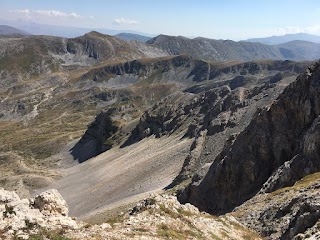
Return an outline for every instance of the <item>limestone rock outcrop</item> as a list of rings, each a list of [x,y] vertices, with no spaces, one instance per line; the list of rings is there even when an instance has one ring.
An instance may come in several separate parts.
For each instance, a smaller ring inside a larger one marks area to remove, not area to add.
[[[298,77],[296,81],[289,85],[273,104],[257,111],[248,126],[225,146],[220,155],[214,159],[205,177],[195,178],[192,184],[188,186],[180,196],[181,202],[190,202],[201,209],[211,213],[220,214],[230,211],[258,193],[268,193],[284,187],[291,186],[298,180],[309,174],[320,171],[319,149],[320,80],[320,63],[316,63],[303,74]]]
[[[7,191],[0,187],[0,239],[11,239],[15,236],[24,239],[28,239],[30,235],[38,233],[41,228],[44,228],[50,230],[54,230],[63,228],[72,229],[79,229],[82,225],[70,217],[68,217],[68,209],[65,201],[58,192],[57,190],[53,189],[44,192],[30,199],[20,199],[16,193],[11,191]]]
[[[98,225],[93,225],[75,221],[73,218],[68,217],[68,210],[66,203],[57,190],[53,189],[44,192],[31,199],[21,199],[13,192],[0,189],[0,239],[11,239],[15,238],[22,239],[101,239],[166,239],[170,238],[179,239],[203,239],[222,238],[226,237],[239,240],[246,239],[261,239],[255,232],[248,229],[240,223],[232,216],[215,217],[205,213],[201,213],[198,209],[190,204],[181,205],[175,196],[160,194],[153,194],[148,198],[139,203],[129,211],[121,214],[114,219],[110,219],[108,223],[102,223]]]
[[[259,194],[246,202],[239,207],[232,213],[237,219],[248,227],[255,230],[264,237],[268,239],[293,239],[297,240],[304,239],[320,239],[320,196],[319,192],[320,184],[320,173],[319,172],[307,176],[291,187],[283,188],[271,193],[265,193]]]
[[[238,239],[236,240],[247,239],[258,240],[262,238],[254,232],[247,229],[232,216],[215,217],[205,213],[201,213],[198,209],[190,204],[183,205],[178,202],[176,197],[164,194],[157,194],[139,203],[130,211],[111,220],[111,226],[106,223],[100,225],[96,225],[70,232],[65,236],[78,239],[96,239],[97,235],[101,239],[150,239],[154,240],[163,239]]]

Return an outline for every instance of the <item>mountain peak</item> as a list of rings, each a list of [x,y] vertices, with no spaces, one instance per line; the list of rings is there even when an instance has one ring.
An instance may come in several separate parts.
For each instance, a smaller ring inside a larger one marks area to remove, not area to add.
[[[25,36],[30,35],[30,34],[17,28],[12,27],[7,25],[0,25],[0,36],[15,36],[13,37],[21,36]]]
[[[85,36],[98,37],[105,37],[110,35],[106,35],[101,33],[97,31],[91,31],[87,33],[86,32]]]

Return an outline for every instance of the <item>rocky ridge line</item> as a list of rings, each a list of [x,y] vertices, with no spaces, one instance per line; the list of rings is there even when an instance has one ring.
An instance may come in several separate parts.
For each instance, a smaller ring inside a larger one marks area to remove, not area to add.
[[[175,197],[167,195],[154,195],[147,199],[139,203],[133,208],[127,212],[118,216],[114,219],[109,220],[109,223],[104,223],[97,225],[92,225],[77,221],[74,218],[68,217],[68,209],[64,200],[58,192],[54,189],[48,190],[33,198],[29,199],[20,199],[15,192],[10,192],[0,188],[0,235],[1,239],[10,239],[14,238],[25,239],[33,238],[50,239],[54,239],[63,237],[69,239],[166,239],[170,238],[191,239],[207,239],[228,237],[234,239],[261,239],[258,235],[242,226],[233,216],[226,216],[217,218],[201,212],[191,204],[181,205]]]

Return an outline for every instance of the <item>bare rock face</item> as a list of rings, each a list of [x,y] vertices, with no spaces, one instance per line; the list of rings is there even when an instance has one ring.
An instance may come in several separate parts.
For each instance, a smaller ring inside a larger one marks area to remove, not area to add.
[[[270,77],[266,78],[251,80],[251,82],[245,81],[245,85],[239,87],[234,80],[234,90],[229,86],[233,80],[215,82],[223,85],[219,86],[213,85],[201,85],[188,89],[185,93],[173,94],[164,99],[155,105],[143,114],[137,126],[132,132],[130,136],[123,146],[129,145],[151,135],[158,137],[179,133],[184,133],[185,137],[194,138],[194,142],[190,148],[190,154],[186,159],[182,171],[173,183],[178,185],[180,182],[191,178],[196,171],[201,169],[204,165],[210,163],[223,151],[229,151],[224,145],[227,139],[227,144],[232,144],[235,138],[250,122],[256,110],[272,103],[289,83],[295,79],[288,77],[278,79],[278,83],[270,83]],[[252,64],[244,64],[218,70],[228,73],[246,70],[252,72],[258,71],[267,66]]]
[[[274,103],[269,107],[258,110],[248,126],[226,145],[221,153],[213,162],[204,178],[194,178],[193,183],[186,188],[179,198],[183,202],[190,202],[201,209],[211,213],[220,214],[230,211],[258,193],[268,193],[287,186],[292,186],[296,181],[309,174],[320,171],[319,150],[319,124],[320,104],[320,66],[318,62],[306,72],[298,77],[296,81],[289,85]]]
[[[283,188],[271,193],[267,193],[259,194],[246,202],[236,209],[233,214],[240,221],[250,228],[255,230],[268,239],[320,239],[320,233],[319,229],[320,223],[320,197],[319,193],[320,181],[320,173],[315,173],[304,178],[291,187]]]

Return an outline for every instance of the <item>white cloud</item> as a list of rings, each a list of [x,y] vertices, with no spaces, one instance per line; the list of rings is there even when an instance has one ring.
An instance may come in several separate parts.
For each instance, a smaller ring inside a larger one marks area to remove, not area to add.
[[[30,14],[30,10],[26,9],[22,10],[11,10],[8,12],[12,13],[21,14],[27,15]]]
[[[311,26],[304,27],[296,26],[292,26],[280,27],[275,30],[275,34],[278,35],[290,34],[295,33],[307,33],[320,35],[320,25],[313,25]]]
[[[46,16],[51,17],[68,17],[77,18],[81,16],[77,14],[73,12],[69,13],[53,10],[38,10],[33,12],[36,14],[42,15]]]
[[[119,25],[123,24],[127,24],[131,25],[139,23],[137,21],[128,19],[121,17],[122,18],[117,18],[113,20],[113,24]]]
[[[44,17],[63,18],[78,18],[81,16],[73,12],[69,13],[59,11],[55,10],[33,10],[25,9],[23,10],[12,10],[8,11],[12,14],[15,14],[29,18],[38,17],[44,16]]]

